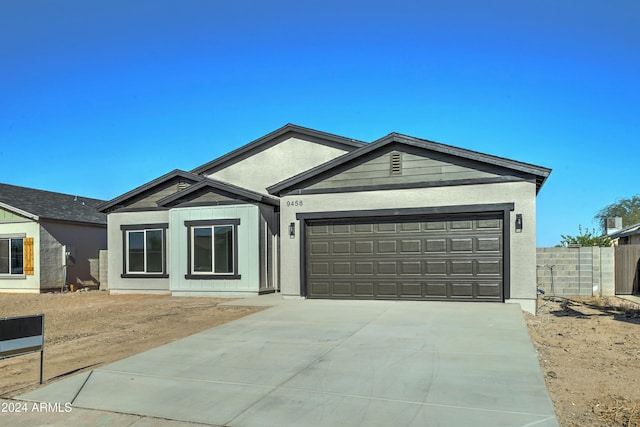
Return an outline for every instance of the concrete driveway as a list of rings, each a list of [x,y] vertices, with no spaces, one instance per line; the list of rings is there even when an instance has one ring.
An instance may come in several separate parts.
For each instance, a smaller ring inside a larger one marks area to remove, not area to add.
[[[99,414],[110,414],[108,425],[178,425],[175,421],[224,426],[385,426],[558,426],[555,415],[519,305],[485,303],[350,301],[305,300],[285,302],[267,310],[53,384],[19,397],[27,401],[71,403],[73,411],[55,415],[69,426],[77,420],[98,422]],[[80,407],[109,413],[84,411]]]

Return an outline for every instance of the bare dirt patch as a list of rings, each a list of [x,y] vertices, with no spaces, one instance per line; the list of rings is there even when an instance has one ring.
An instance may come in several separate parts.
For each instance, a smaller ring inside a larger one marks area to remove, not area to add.
[[[264,309],[266,307],[235,307],[218,305],[230,299],[202,297],[173,297],[166,295],[110,295],[101,291],[48,294],[0,294],[0,318],[45,313],[44,379],[46,384],[70,373],[92,368],[121,359]],[[0,360],[0,397],[12,397],[38,387],[40,363],[40,353]]]
[[[561,426],[611,426],[640,427],[640,306],[618,298],[565,299],[548,297],[539,301],[538,316],[526,315],[530,334],[538,351],[541,368]]]

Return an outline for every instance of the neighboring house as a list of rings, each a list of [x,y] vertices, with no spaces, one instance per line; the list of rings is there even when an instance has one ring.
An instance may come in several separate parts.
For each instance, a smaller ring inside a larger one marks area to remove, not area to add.
[[[109,253],[109,287],[112,292],[159,292],[177,295],[248,295],[280,290],[285,297],[518,302],[528,311],[536,311],[536,195],[551,171],[545,168],[394,133],[369,144],[293,125],[288,125],[189,172],[176,170],[97,207],[108,215]]]
[[[98,264],[99,250],[106,249],[106,215],[97,211],[96,206],[105,201],[4,184],[0,184],[0,292],[36,292],[62,289],[65,284],[90,285],[98,284]]]
[[[640,244],[640,223],[625,227],[608,235],[612,239],[614,246],[623,245],[636,244]]]

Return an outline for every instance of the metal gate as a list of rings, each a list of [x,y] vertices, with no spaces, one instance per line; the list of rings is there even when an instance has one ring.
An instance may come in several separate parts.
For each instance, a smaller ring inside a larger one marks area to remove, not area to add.
[[[615,295],[630,295],[639,292],[640,254],[640,245],[622,245],[615,248]]]

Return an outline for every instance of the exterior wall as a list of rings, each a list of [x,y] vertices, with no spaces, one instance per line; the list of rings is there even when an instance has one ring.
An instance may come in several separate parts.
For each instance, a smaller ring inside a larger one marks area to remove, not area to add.
[[[41,282],[43,289],[52,290],[62,290],[65,283],[63,262],[62,243],[55,238],[46,228],[40,225],[40,260],[39,264],[41,273]]]
[[[296,213],[366,210],[372,209],[409,208],[482,204],[514,203],[515,208],[505,226],[510,233],[510,299],[505,302],[517,302],[526,310],[535,312],[536,290],[536,188],[534,182],[518,182],[411,189],[303,195],[288,195],[282,198],[281,207],[281,228],[285,234],[289,224],[294,223],[296,227],[296,234],[293,239],[284,234],[281,239],[281,290],[285,297],[300,296],[301,255],[300,250],[300,224],[296,217]],[[523,231],[515,234],[515,222],[516,214],[523,214]]]
[[[40,226],[41,250],[41,259],[40,264],[42,272],[41,281],[42,290],[53,289],[60,289],[64,282],[65,272],[63,266],[63,245],[74,247],[74,262],[66,268],[66,283],[80,285],[95,285],[99,283],[99,278],[96,270],[92,266],[92,261],[98,258],[100,250],[107,248],[107,232],[106,227],[102,226],[43,221]]]
[[[174,296],[191,296],[220,295],[224,296],[258,294],[261,287],[260,280],[261,276],[260,243],[260,214],[258,206],[246,204],[244,205],[231,205],[221,206],[180,208],[172,209],[169,214],[169,233],[171,244],[171,250],[169,256],[170,277],[169,282],[169,288]],[[185,221],[202,220],[214,220],[216,219],[239,219],[240,223],[237,228],[238,256],[238,272],[240,279],[187,279],[188,269],[188,229],[185,225]]]
[[[260,268],[261,272],[260,287],[260,292],[270,291],[274,291],[279,288],[278,271],[278,257],[279,225],[279,219],[273,207],[269,206],[260,206]]]
[[[32,237],[34,240],[34,275],[15,275],[11,276],[5,275],[0,276],[0,292],[31,293],[40,293],[40,282],[41,268],[37,267],[40,265],[40,249],[39,226],[37,222],[25,219],[20,219],[13,217],[6,219],[10,222],[4,222],[0,221],[0,236],[5,235],[24,235],[24,237]]]
[[[261,193],[267,194],[265,188],[284,180],[341,155],[347,151],[296,138],[290,138],[214,173],[207,177],[226,182]]]
[[[539,288],[545,291],[546,295],[565,296],[581,296],[585,297],[596,296],[611,296],[615,294],[615,263],[614,248],[610,247],[603,248],[595,247],[569,248],[556,247],[552,248],[537,248],[537,279]]]
[[[114,293],[169,293],[169,278],[126,278],[120,277],[124,272],[123,258],[124,254],[123,239],[123,233],[120,227],[122,225],[169,223],[169,210],[159,211],[123,212],[109,213],[108,218],[108,246],[109,250],[108,263],[108,282],[109,290]],[[167,233],[167,239],[165,243],[167,250],[166,256],[169,257],[172,251],[171,242],[171,229]],[[171,266],[167,262],[167,273],[171,275]]]

